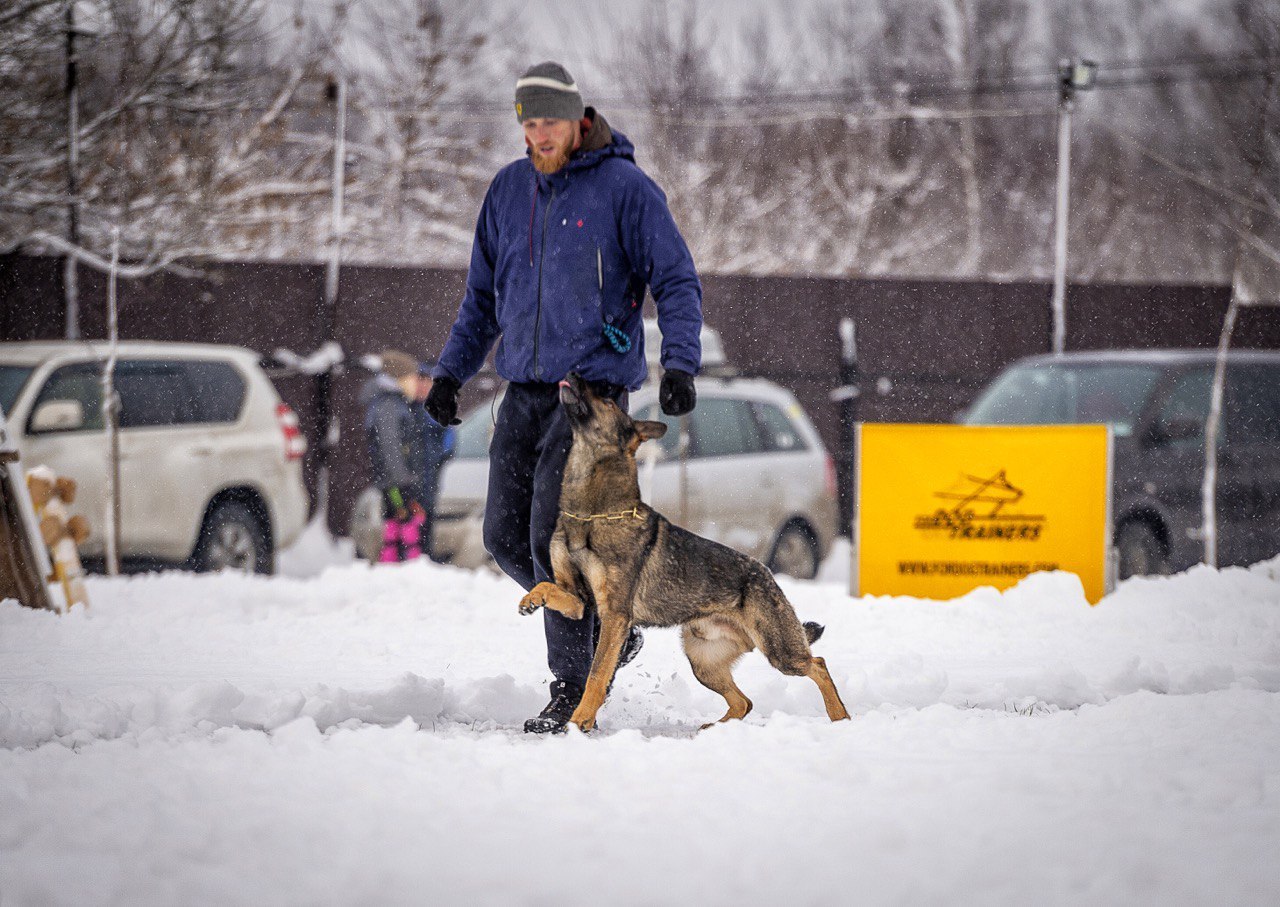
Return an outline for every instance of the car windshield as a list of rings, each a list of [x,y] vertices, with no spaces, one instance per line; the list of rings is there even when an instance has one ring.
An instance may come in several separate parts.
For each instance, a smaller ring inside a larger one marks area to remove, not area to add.
[[[496,401],[477,407],[463,419],[462,423],[455,428],[455,437],[452,455],[454,459],[486,459],[493,432],[495,416],[497,410]]]
[[[34,369],[30,366],[8,365],[0,365],[0,407],[6,414],[10,412],[24,383]]]
[[[972,406],[962,419],[965,424],[1051,424],[1110,423],[1117,437],[1131,436],[1135,421],[1161,373],[1158,366],[1139,364],[1089,364],[1040,363],[1015,367],[1002,375]]]

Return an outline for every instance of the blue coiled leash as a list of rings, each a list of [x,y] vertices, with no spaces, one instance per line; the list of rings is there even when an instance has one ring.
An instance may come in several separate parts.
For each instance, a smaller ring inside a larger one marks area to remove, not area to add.
[[[603,326],[603,332],[605,337],[613,349],[620,354],[624,354],[630,351],[632,347],[632,339],[628,334],[616,325],[606,323]]]

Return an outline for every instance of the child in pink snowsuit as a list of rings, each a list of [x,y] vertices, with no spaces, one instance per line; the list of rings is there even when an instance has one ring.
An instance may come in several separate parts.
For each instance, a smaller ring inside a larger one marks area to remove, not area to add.
[[[421,487],[425,470],[426,445],[422,426],[423,420],[413,404],[418,384],[418,363],[413,357],[403,352],[391,350],[380,355],[382,369],[366,385],[361,397],[366,405],[365,426],[373,480],[383,495],[384,536],[379,562],[387,563],[415,559],[421,556],[423,543],[422,530],[425,520]]]

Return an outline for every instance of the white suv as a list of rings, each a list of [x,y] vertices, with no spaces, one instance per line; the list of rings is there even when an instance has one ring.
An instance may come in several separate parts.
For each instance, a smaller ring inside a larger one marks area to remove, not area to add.
[[[306,446],[295,418],[259,365],[259,356],[250,350],[222,345],[121,341],[113,383],[120,403],[121,556],[136,562],[186,565],[202,570],[229,568],[271,573],[275,551],[292,543],[305,527],[309,505],[300,467]],[[103,556],[109,452],[101,405],[101,373],[109,351],[105,342],[0,342],[0,403],[26,468],[43,464],[79,483],[73,511],[87,516],[93,531],[81,551],[90,559]]]

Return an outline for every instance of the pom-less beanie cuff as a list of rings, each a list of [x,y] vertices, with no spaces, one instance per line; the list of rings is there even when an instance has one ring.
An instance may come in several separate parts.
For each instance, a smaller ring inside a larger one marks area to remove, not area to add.
[[[529,118],[546,118],[579,120],[585,115],[585,106],[576,84],[566,69],[559,64],[549,61],[532,66],[517,80],[515,88],[515,108],[518,120],[522,123]]]

